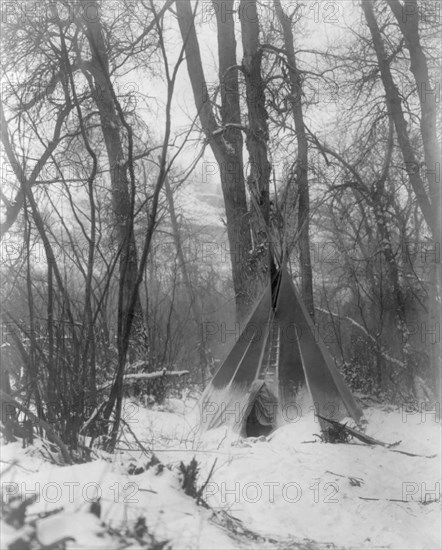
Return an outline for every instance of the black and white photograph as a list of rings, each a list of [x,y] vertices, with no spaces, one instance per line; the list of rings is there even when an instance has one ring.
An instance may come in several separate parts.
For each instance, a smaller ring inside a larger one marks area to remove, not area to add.
[[[0,470],[1,482],[0,550],[438,550],[442,549],[441,315],[441,121],[441,0],[0,0]]]

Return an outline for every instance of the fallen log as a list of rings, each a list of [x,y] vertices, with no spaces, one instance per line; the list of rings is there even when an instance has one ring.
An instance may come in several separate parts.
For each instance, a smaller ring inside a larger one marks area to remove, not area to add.
[[[164,376],[176,376],[180,377],[184,375],[189,374],[189,370],[175,371],[168,371],[164,370],[150,373],[140,373],[128,374],[124,375],[124,380],[139,379],[149,379],[158,378]]]
[[[346,425],[342,423],[317,414],[319,418],[328,422],[332,425],[338,427],[343,430],[350,435],[355,437],[365,443],[372,445],[378,445],[386,447],[397,446],[401,441],[396,442],[392,444],[388,444],[376,439]]]
[[[190,373],[188,370],[176,371],[167,371],[164,369],[160,371],[149,373],[141,373],[125,374],[123,380],[123,384],[131,383],[136,380],[143,380],[156,379],[156,378],[176,376],[180,377]],[[113,382],[108,382],[97,387],[98,390],[102,390],[107,388],[111,386]]]
[[[416,457],[433,458],[437,456],[436,454],[432,455],[424,455],[418,454],[391,448],[400,445],[401,441],[399,441],[389,444],[376,439],[361,432],[342,423],[322,416],[318,414],[317,416],[321,419],[326,421],[332,425],[338,427],[350,435],[369,445],[377,445],[382,446],[393,452],[399,453],[408,456]]]

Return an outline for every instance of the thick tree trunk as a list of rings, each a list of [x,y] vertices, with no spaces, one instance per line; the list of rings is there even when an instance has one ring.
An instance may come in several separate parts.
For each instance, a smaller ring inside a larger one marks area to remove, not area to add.
[[[310,314],[314,319],[314,311],[313,288],[309,230],[310,201],[308,179],[308,145],[301,98],[302,94],[302,81],[300,73],[297,67],[297,62],[294,47],[294,39],[291,21],[283,11],[280,0],[274,0],[276,14],[283,31],[285,50],[289,67],[290,88],[292,97],[291,101],[292,113],[295,125],[298,153],[296,172],[296,183],[299,192],[298,215],[300,263],[302,282],[302,294],[303,300]]]
[[[433,208],[436,225],[433,245],[435,250],[439,247],[439,256],[434,263],[434,273],[432,279],[429,283],[429,323],[431,328],[439,327],[439,341],[440,339],[440,317],[442,282],[442,273],[440,259],[440,243],[442,239],[441,220],[441,198],[440,167],[441,149],[437,131],[438,102],[440,94],[437,89],[437,82],[431,82],[427,60],[419,37],[419,23],[422,13],[426,8],[425,3],[418,7],[417,0],[409,0],[402,6],[398,0],[387,0],[400,28],[410,55],[410,70],[414,76],[421,109],[421,117],[420,124],[426,169],[426,178],[429,190],[429,198]],[[436,338],[434,343],[430,341],[430,359],[435,371],[435,383],[439,396],[442,392],[441,387],[441,351],[440,344]]]
[[[133,291],[137,275],[137,255],[133,228],[134,214],[130,191],[130,184],[128,176],[128,165],[131,161],[125,153],[121,133],[123,129],[122,121],[117,111],[111,87],[108,56],[100,20],[96,18],[84,18],[86,34],[91,50],[92,61],[89,67],[94,77],[94,96],[100,117],[101,126],[109,162],[112,193],[113,210],[117,235],[117,242],[120,253],[120,287],[122,295],[119,306],[118,317],[118,331],[119,337],[125,333],[124,326],[127,320],[129,301]],[[135,311],[137,317],[142,324],[142,312],[139,299]]]
[[[404,6],[397,0],[386,0],[396,18],[404,38],[406,46],[410,55],[410,70],[414,76],[421,109],[421,115],[420,126],[426,166],[426,178],[428,182],[430,201],[435,211],[434,215],[440,229],[441,188],[440,183],[440,168],[441,148],[437,133],[437,104],[439,96],[435,82],[431,84],[427,60],[420,41],[419,30],[419,21],[421,14],[420,8],[418,9],[417,0],[408,0]],[[425,3],[421,7],[425,11]]]
[[[382,36],[374,12],[372,0],[363,0],[361,4],[372,38],[379,65],[383,85],[386,93],[386,97],[389,114],[394,122],[399,145],[407,170],[410,182],[425,220],[431,231],[435,241],[440,243],[440,222],[437,218],[437,213],[439,206],[431,202],[424,185],[420,172],[416,167],[420,166],[416,157],[408,131],[399,91],[394,82],[383,43]]]
[[[434,341],[429,341],[429,353],[433,372],[436,393],[439,397],[441,393],[440,346],[440,303],[441,281],[440,249],[441,235],[440,206],[440,185],[435,174],[433,179],[429,178],[427,173],[429,192],[427,193],[419,168],[419,163],[409,134],[399,92],[394,82],[383,43],[382,36],[376,19],[372,0],[362,0],[361,5],[371,34],[379,65],[382,82],[385,90],[389,114],[394,122],[399,145],[408,174],[409,180],[424,218],[432,234],[436,255],[432,279],[428,285],[428,329],[438,332]],[[428,69],[419,39],[417,4],[413,1],[410,5],[416,7],[416,14],[412,17],[399,10],[395,2],[388,2],[397,19],[410,52],[411,62],[410,68],[416,80],[422,109],[421,130],[425,156],[428,170],[435,170],[439,161],[440,148],[438,144],[435,127],[436,114],[431,101],[426,104],[431,94],[422,94],[422,86],[428,90],[429,82]]]
[[[251,214],[254,239],[255,261],[255,269],[264,284],[268,279],[268,266],[273,276],[274,267],[272,258],[269,229],[270,225],[270,209],[269,186],[271,167],[268,157],[268,142],[269,138],[268,115],[265,105],[265,86],[262,76],[262,58],[263,52],[259,40],[259,19],[255,0],[241,0],[239,6],[243,51],[242,69],[245,80],[248,122],[246,144],[249,156],[250,172],[248,178],[248,187],[251,199]]]
[[[222,129],[217,124],[209,97],[207,86],[202,66],[200,50],[195,29],[191,4],[189,0],[177,0],[176,5],[179,25],[185,49],[188,71],[199,119],[220,170],[221,182],[225,205],[232,274],[238,320],[244,319],[250,309],[251,301],[249,294],[250,283],[255,278],[250,269],[249,254],[252,246],[243,171],[242,146],[242,138],[238,126],[241,122],[239,109],[238,80],[236,72],[236,47],[233,17],[228,9],[218,20],[219,64],[221,85],[222,115]],[[225,4],[233,5],[233,0],[226,0]]]
[[[144,323],[139,293],[137,253],[133,227],[134,221],[134,209],[133,194],[135,193],[130,128],[126,122],[115,94],[110,77],[109,61],[100,18],[83,18],[83,29],[91,50],[91,62],[86,65],[94,77],[94,93],[109,162],[114,216],[116,228],[118,249],[120,254],[117,323],[117,338],[118,362],[113,385],[103,414],[107,420],[115,409],[116,414],[112,432],[111,447],[115,445],[121,412],[124,370],[128,353],[130,336],[135,327],[143,327]],[[122,135],[124,129],[128,133],[129,151],[125,154]],[[100,13],[95,0],[91,0],[87,3],[96,5],[96,14]],[[127,172],[131,173],[130,181]]]

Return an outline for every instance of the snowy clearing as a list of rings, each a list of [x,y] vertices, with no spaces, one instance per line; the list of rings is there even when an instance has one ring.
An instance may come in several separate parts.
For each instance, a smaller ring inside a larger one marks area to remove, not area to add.
[[[315,435],[319,430],[313,416],[307,416],[274,432],[268,439],[240,439],[223,429],[209,431],[200,439],[194,427],[194,412],[180,400],[169,399],[164,407],[148,410],[127,401],[125,409],[129,426],[120,441],[119,451],[112,455],[97,450],[98,458],[91,463],[60,467],[43,458],[42,442],[23,449],[19,441],[2,448],[2,494],[6,502],[18,494],[28,498],[33,493],[38,494],[37,501],[27,508],[27,522],[46,515],[36,522],[38,540],[45,548],[65,540],[66,548],[155,548],[145,539],[130,538],[139,517],[145,518],[148,533],[157,541],[168,541],[172,549],[285,548],[358,548],[437,549],[441,547],[440,480],[440,418],[429,412],[410,413],[369,408],[364,412],[368,421],[367,433],[386,442],[402,441],[395,449],[427,456],[411,457],[377,445],[321,443]],[[200,505],[183,491],[179,463],[189,464],[194,456],[199,464],[198,488],[205,483],[216,459],[216,465],[201,495],[211,509]],[[17,531],[2,522],[2,549],[17,537]],[[101,519],[89,512],[97,496],[101,497]],[[146,469],[152,450],[161,462]],[[129,430],[150,453],[145,455]]]

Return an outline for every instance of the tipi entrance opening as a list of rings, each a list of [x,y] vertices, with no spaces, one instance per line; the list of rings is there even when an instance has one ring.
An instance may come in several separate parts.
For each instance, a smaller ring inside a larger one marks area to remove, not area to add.
[[[248,414],[245,425],[246,437],[252,437],[267,436],[276,428],[277,414],[277,406],[278,408],[277,398],[267,384],[264,381],[256,396],[249,414]]]

